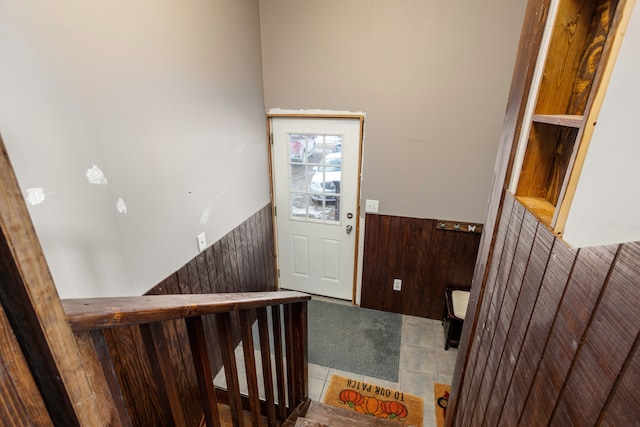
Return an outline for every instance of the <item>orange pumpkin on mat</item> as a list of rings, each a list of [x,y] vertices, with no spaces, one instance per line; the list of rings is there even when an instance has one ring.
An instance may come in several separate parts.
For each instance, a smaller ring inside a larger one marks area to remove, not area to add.
[[[402,404],[398,402],[394,401],[382,401],[381,404],[381,408],[385,413],[389,415],[389,418],[404,418],[408,416],[408,411],[406,407]]]
[[[365,401],[364,404],[357,405],[354,409],[358,412],[367,415],[371,415],[380,418],[386,418],[387,414],[383,411],[381,409],[380,401],[374,397],[364,397]]]
[[[352,408],[363,403],[364,403],[364,396],[356,391],[348,389],[345,389],[340,392],[339,397],[341,401],[348,404]]]

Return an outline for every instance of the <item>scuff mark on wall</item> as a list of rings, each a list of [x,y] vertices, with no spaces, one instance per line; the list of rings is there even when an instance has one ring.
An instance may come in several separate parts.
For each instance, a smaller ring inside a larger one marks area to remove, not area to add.
[[[208,203],[201,215],[200,222],[201,225],[205,225],[209,220],[211,215],[211,212],[213,208],[214,202],[224,195],[227,191],[229,187],[227,187],[220,193],[211,200]]]
[[[237,145],[236,145],[234,149],[231,154],[233,158],[238,158],[245,148],[245,144],[241,143]]]
[[[93,165],[91,168],[86,171],[86,175],[88,179],[89,183],[93,184],[102,185],[107,185],[107,179],[103,172],[97,165]]]
[[[37,205],[41,203],[46,199],[46,195],[44,189],[45,188],[28,188],[27,191],[26,200],[29,205],[33,206]]]
[[[118,198],[116,205],[118,213],[125,214],[127,213],[127,206],[121,196],[120,198]]]

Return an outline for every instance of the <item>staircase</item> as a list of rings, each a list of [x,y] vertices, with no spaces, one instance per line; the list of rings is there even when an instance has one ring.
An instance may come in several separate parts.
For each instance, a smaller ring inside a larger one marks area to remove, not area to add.
[[[308,401],[307,334],[307,302],[311,296],[297,292],[248,292],[210,294],[150,295],[139,297],[68,299],[62,301],[66,318],[82,351],[83,365],[102,405],[103,417],[113,426],[218,426],[222,424],[218,406],[228,406],[232,426],[258,425],[279,426],[299,412],[299,407]],[[225,369],[226,389],[214,387],[213,376],[221,368]],[[242,377],[233,351],[241,341],[243,349]],[[259,345],[255,353],[252,326],[257,320]],[[246,378],[246,392],[240,393],[245,383],[239,378]],[[245,422],[245,411],[249,412],[249,422]]]

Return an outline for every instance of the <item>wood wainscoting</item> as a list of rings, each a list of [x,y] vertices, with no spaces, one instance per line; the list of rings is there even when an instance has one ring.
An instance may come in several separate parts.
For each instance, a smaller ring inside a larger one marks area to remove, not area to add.
[[[146,294],[174,294],[267,291],[277,290],[277,281],[275,264],[272,213],[271,204],[268,204],[233,230],[192,259],[181,268],[170,275],[150,290]]]
[[[568,247],[507,192],[502,211],[484,292],[477,315],[475,332],[471,339],[465,372],[450,420],[454,426],[499,425],[636,425],[640,416],[637,394],[637,384],[640,377],[640,309],[640,242],[575,249]]]
[[[464,289],[470,289],[481,233],[457,231],[439,227],[439,220],[423,219],[373,214],[366,214],[362,279],[361,307],[436,319],[442,319],[445,288],[451,284]],[[394,291],[392,288],[394,278],[402,279],[402,291]]]

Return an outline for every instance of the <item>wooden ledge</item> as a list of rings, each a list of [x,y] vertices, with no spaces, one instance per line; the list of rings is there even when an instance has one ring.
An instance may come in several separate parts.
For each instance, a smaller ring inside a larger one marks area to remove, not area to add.
[[[558,115],[538,114],[534,114],[532,119],[534,122],[576,128],[580,128],[582,125],[584,117],[580,115]]]
[[[121,297],[66,299],[62,300],[66,318],[74,332],[87,331],[98,329],[110,328],[182,318],[284,304],[295,303],[310,300],[311,296],[300,292],[290,291],[273,291],[269,292],[257,292],[202,294],[150,295],[131,297]]]

